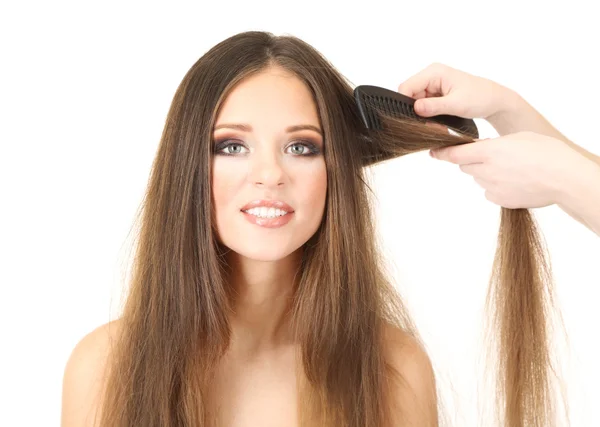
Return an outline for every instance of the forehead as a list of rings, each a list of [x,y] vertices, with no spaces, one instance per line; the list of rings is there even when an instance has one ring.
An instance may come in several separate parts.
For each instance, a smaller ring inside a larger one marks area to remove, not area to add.
[[[225,99],[219,113],[215,125],[224,122],[252,122],[256,123],[281,122],[282,125],[295,124],[299,122],[318,125],[319,119],[316,105],[309,89],[304,82],[289,72],[278,68],[273,68],[248,77],[237,84]]]

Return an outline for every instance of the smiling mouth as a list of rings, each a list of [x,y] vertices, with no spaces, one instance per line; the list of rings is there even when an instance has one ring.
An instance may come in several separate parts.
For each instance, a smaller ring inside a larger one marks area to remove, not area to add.
[[[273,216],[259,216],[251,213],[247,211],[241,211],[245,218],[252,224],[257,225],[261,227],[268,228],[276,228],[281,227],[285,225],[290,222],[293,217],[294,211],[285,213],[283,215]]]
[[[260,218],[268,219],[281,217],[287,215],[292,212],[288,212],[282,209],[272,208],[261,207],[259,208],[253,208],[246,210],[241,211]]]

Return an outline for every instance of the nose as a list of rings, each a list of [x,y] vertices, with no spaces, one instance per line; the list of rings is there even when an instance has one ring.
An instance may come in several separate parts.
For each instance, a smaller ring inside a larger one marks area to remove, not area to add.
[[[278,154],[267,150],[258,150],[251,155],[249,177],[252,183],[264,187],[276,187],[283,184],[285,173]]]

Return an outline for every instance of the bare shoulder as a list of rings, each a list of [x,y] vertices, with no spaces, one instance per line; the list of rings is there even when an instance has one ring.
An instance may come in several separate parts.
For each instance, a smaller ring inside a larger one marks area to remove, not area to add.
[[[62,394],[61,427],[94,427],[94,413],[97,409],[105,378],[106,369],[111,346],[116,340],[120,331],[121,323],[119,319],[100,326],[85,335],[76,345],[72,351],[66,364],[63,375]]]
[[[419,426],[438,426],[436,383],[431,361],[425,350],[417,340],[405,331],[390,325],[385,325],[383,329],[384,347],[384,353],[386,360],[397,372],[400,376],[401,381],[391,384],[391,402],[396,405],[397,413],[392,414],[394,425]]]

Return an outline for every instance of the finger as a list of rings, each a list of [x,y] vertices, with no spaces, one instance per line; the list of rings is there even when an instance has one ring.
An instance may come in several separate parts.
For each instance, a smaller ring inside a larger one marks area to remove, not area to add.
[[[429,96],[425,98],[417,99],[414,106],[416,113],[421,116],[426,117],[436,116],[442,114],[449,114],[457,116],[460,116],[459,110],[461,104],[464,104],[464,101],[458,100],[454,94],[450,93],[451,94],[440,96],[442,95]]]
[[[414,97],[415,94],[419,94],[425,90],[431,94],[443,94],[442,81],[440,70],[440,68],[436,66],[430,66],[417,73],[399,85],[398,92],[407,96]]]
[[[488,146],[485,141],[476,141],[478,142],[464,144],[436,149],[432,149],[431,152],[432,157],[453,163],[462,165],[476,163],[482,163],[488,159]]]
[[[414,94],[412,97],[413,98],[416,100],[417,99],[425,98],[429,96],[430,96],[427,91],[423,90],[419,92]]]
[[[494,184],[490,181],[486,180],[482,178],[476,178],[475,176],[474,180],[479,186],[486,190],[491,191],[493,188],[494,190]]]
[[[477,179],[485,179],[482,177],[486,176],[486,172],[489,166],[489,165],[482,163],[471,163],[469,164],[460,164],[459,167],[461,171],[472,176]]]
[[[442,96],[439,94],[435,94],[437,93],[430,92],[426,89],[424,90],[414,94],[412,98],[416,99],[415,100],[419,99],[432,97],[437,96]]]

